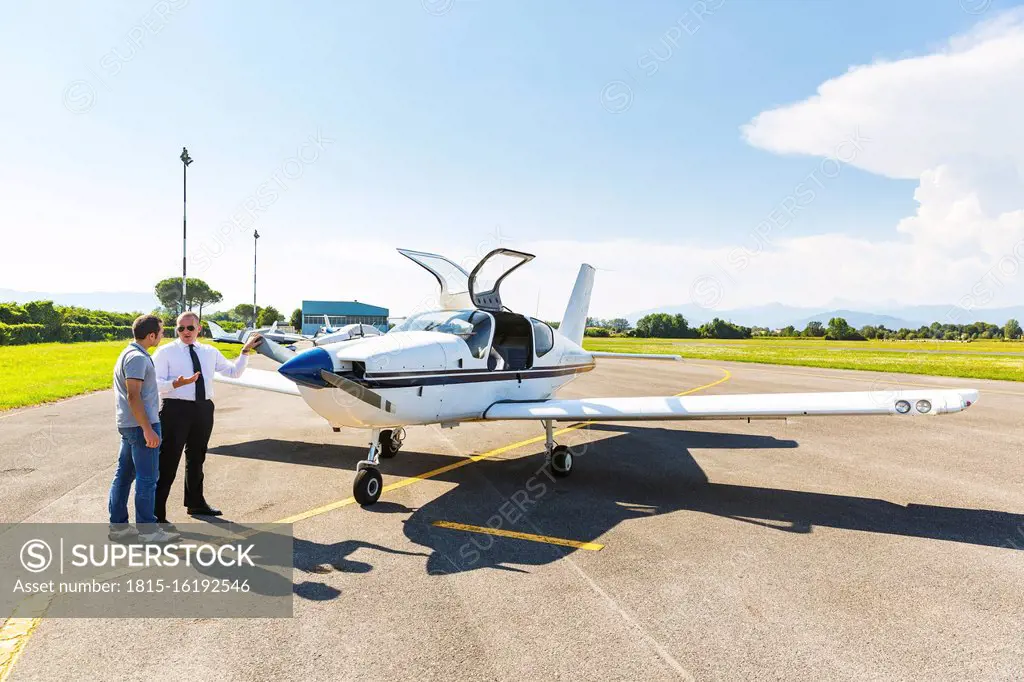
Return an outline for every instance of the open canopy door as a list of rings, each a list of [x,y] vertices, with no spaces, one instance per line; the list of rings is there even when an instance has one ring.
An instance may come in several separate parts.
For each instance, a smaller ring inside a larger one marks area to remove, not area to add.
[[[468,277],[469,294],[472,302],[477,308],[485,310],[499,311],[503,308],[499,291],[501,283],[511,272],[533,259],[534,255],[509,249],[499,248],[488,253],[476,266]]]
[[[441,310],[455,310],[471,308],[472,304],[469,292],[469,274],[459,265],[440,255],[404,249],[397,249],[399,253],[414,261],[434,275],[440,285],[439,306]]]

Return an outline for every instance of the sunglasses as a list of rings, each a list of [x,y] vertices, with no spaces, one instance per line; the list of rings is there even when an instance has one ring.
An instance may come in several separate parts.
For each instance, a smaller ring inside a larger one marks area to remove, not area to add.
[[[196,327],[193,325],[189,325],[185,326],[178,326],[177,329],[178,332],[182,332],[186,330],[190,332],[195,331]]]

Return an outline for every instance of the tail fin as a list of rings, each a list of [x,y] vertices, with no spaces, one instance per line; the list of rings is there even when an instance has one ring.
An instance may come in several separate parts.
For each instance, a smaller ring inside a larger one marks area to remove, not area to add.
[[[223,340],[229,336],[221,327],[211,320],[206,320],[205,323],[210,330],[211,336],[214,340]]]
[[[582,264],[571,295],[558,330],[562,336],[576,344],[581,344],[584,334],[596,269],[588,264]]]

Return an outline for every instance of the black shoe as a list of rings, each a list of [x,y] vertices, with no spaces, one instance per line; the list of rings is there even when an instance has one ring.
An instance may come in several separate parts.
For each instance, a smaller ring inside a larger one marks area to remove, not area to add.
[[[199,507],[188,507],[186,512],[190,515],[195,516],[220,516],[224,513],[220,510],[207,505]]]
[[[178,531],[177,527],[172,523],[168,521],[158,521],[158,527],[163,530],[169,533],[177,533]]]

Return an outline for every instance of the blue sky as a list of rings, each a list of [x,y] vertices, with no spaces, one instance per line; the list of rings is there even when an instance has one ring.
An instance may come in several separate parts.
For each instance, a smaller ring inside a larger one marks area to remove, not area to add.
[[[39,3],[8,3],[0,10],[1,114],[6,153],[0,171],[9,212],[3,236],[26,248],[23,264],[0,274],[0,288],[59,290],[142,290],[180,268],[180,148],[187,144],[196,162],[190,169],[190,220],[194,249],[216,237],[217,228],[313,136],[328,140],[256,222],[268,257],[266,290],[278,307],[294,306],[303,297],[405,298],[396,290],[346,282],[336,272],[359,255],[346,246],[376,244],[468,253],[497,226],[513,246],[542,242],[605,243],[627,238],[651,245],[726,251],[749,242],[751,230],[821,162],[812,152],[779,153],[748,143],[740,129],[760,113],[803,100],[852,66],[926,56],[1007,6],[982,0],[858,3],[707,0],[714,12],[698,18],[701,2],[503,2],[487,0],[305,3],[165,1],[161,2],[68,4],[60,13]],[[867,240],[899,239],[894,226],[915,212],[918,180],[865,170],[848,164],[785,229],[786,238],[839,233]],[[239,231],[202,274],[233,300],[247,298],[252,243]],[[660,284],[631,310],[687,300],[686,282],[673,293]],[[601,93],[616,80],[630,88],[629,108],[611,114]],[[366,257],[381,272],[414,275],[398,258]],[[154,275],[135,267],[137,235],[145,235]],[[578,259],[559,253],[557,285],[572,281]],[[628,301],[608,297],[606,313],[628,312]],[[823,297],[857,299],[858,290],[830,289]],[[306,289],[292,280],[303,267],[315,272]],[[797,290],[762,293],[772,299],[799,298]],[[744,294],[735,303],[769,302]],[[85,253],[95,267],[75,265]]]

